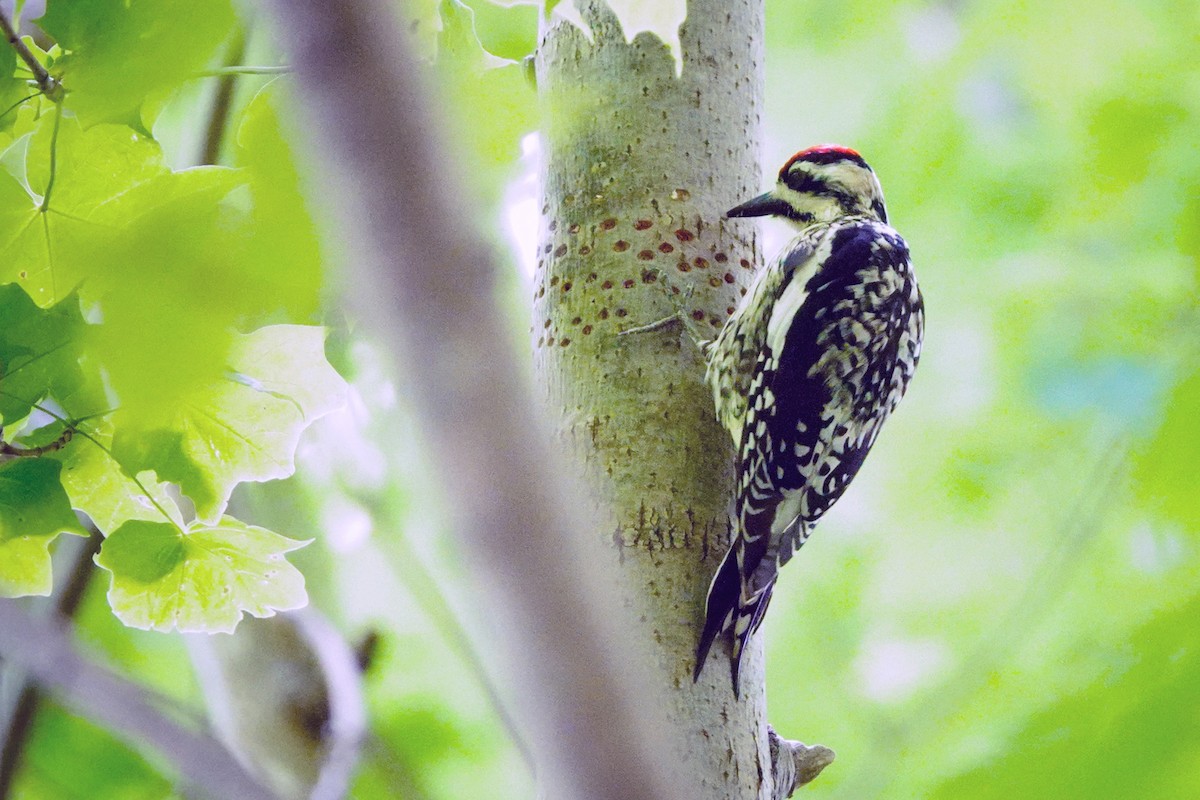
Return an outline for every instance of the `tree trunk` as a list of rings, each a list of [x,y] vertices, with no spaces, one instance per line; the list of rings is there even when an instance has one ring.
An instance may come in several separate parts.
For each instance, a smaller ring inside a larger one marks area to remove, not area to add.
[[[715,422],[711,395],[703,382],[704,358],[682,325],[618,338],[618,332],[670,316],[681,303],[693,332],[712,339],[744,293],[759,255],[752,225],[722,221],[722,211],[759,192],[758,164],[762,99],[763,0],[691,0],[682,33],[682,76],[663,42],[646,33],[627,44],[618,22],[602,0],[576,1],[591,34],[556,18],[542,24],[536,74],[545,112],[547,157],[533,313],[536,370],[550,409],[561,411],[557,431],[582,466],[604,525],[592,534],[620,551],[623,598],[638,622],[628,638],[652,644],[654,672],[640,677],[669,702],[668,711],[685,744],[678,765],[702,787],[701,798],[772,798],[775,790],[766,716],[761,641],[756,637],[744,661],[740,702],[732,693],[727,648],[716,647],[698,683],[691,682],[695,649],[708,583],[727,546],[727,505],[733,485],[734,452],[730,438]]]

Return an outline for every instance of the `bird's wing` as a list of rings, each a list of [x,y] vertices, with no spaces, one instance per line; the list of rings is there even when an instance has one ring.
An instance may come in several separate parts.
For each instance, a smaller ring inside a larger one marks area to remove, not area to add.
[[[752,390],[743,432],[737,506],[743,575],[743,601],[749,601],[772,582],[778,569],[802,543],[814,524],[842,494],[863,463],[883,421],[900,397],[916,363],[908,354],[914,339],[919,342],[921,308],[903,240],[888,228],[882,231],[866,222],[835,230],[827,240],[830,251],[804,288],[803,299],[789,324],[777,326],[785,334],[770,338],[760,357],[759,385]]]

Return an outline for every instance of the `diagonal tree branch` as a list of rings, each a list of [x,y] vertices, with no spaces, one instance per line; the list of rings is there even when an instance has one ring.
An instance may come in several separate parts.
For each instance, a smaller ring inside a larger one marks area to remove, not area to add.
[[[184,727],[154,706],[145,690],[90,662],[77,651],[68,633],[52,621],[36,619],[21,609],[16,601],[0,599],[0,650],[8,661],[25,670],[41,684],[56,694],[73,711],[89,718],[137,745],[149,744],[170,759],[188,781],[207,796],[217,799],[237,797],[246,800],[274,800],[274,796],[250,778],[229,753],[210,737]]]
[[[627,677],[632,656],[621,647],[612,605],[601,583],[613,556],[572,533],[591,528],[565,499],[577,495],[565,484],[560,456],[550,445],[523,368],[495,299],[496,260],[472,223],[475,202],[441,145],[445,138],[388,3],[378,0],[330,4],[321,0],[274,0],[271,5],[304,99],[306,131],[342,206],[343,240],[352,248],[354,296],[377,332],[406,362],[413,399],[451,508],[462,551],[486,589],[476,602],[495,618],[505,640],[507,666],[535,748],[547,797],[665,800],[694,795],[670,775],[662,754],[674,751],[673,734],[648,689]]]
[[[0,10],[0,28],[9,44],[31,71],[38,86],[42,93],[52,100],[56,102],[60,99],[61,83],[48,73],[21,39],[19,34],[14,28],[11,21],[4,12]]]

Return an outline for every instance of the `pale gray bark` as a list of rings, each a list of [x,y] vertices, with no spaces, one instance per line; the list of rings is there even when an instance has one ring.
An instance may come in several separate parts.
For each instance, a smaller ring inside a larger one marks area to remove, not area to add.
[[[742,669],[740,702],[732,693],[727,648],[716,646],[698,683],[691,676],[707,586],[727,545],[727,504],[732,491],[734,456],[731,439],[715,422],[711,395],[702,382],[705,362],[692,337],[713,338],[743,294],[759,258],[753,225],[722,220],[723,211],[760,191],[758,163],[762,107],[763,0],[691,0],[682,31],[682,75],[661,40],[644,33],[628,45],[617,21],[602,0],[576,0],[591,33],[555,18],[542,26],[536,72],[546,114],[547,155],[532,332],[538,374],[548,407],[559,412],[558,434],[584,466],[600,526],[592,535],[619,551],[623,599],[638,621],[627,637],[654,644],[653,668],[638,677],[655,694],[669,698],[672,725],[685,736],[677,763],[700,785],[699,798],[784,798],[832,759],[831,750],[813,750],[768,735],[761,638],[753,639]],[[688,323],[618,338],[618,332],[665,318],[681,306]]]

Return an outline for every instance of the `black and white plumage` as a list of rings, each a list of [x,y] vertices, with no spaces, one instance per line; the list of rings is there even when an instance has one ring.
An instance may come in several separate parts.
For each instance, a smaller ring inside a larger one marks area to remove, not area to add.
[[[803,150],[783,165],[776,189],[728,211],[727,217],[781,216],[801,229],[780,257],[757,275],[754,283],[715,341],[707,346],[707,380],[713,391],[717,417],[738,445],[738,484],[733,514],[731,546],[709,588],[705,624],[698,648],[695,675],[699,675],[714,639],[732,629],[732,669],[735,694],[745,643],[761,624],[780,567],[787,562],[858,472],[883,423],[902,397],[918,363],[923,330],[923,304],[904,240],[889,226],[881,188],[872,170],[854,150],[826,144]]]

